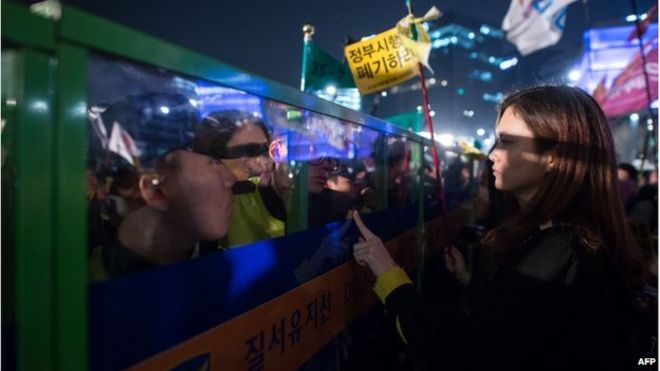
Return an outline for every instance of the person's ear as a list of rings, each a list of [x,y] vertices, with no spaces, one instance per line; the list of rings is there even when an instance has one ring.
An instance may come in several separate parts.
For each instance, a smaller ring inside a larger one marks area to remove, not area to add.
[[[162,181],[157,174],[147,174],[149,175],[144,175],[140,178],[139,185],[141,194],[146,203],[151,207],[164,212],[167,210],[167,199],[161,186]]]

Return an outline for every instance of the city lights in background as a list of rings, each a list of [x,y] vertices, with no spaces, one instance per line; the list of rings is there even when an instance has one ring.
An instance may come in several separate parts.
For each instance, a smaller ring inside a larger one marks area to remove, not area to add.
[[[493,94],[485,93],[482,95],[482,99],[485,101],[496,103],[499,103],[503,98],[503,94],[500,92],[498,92]]]
[[[632,113],[631,115],[630,113],[629,119],[631,128],[637,128],[639,124],[639,121],[640,117],[638,113]]]
[[[637,40],[628,41],[628,37],[634,29],[636,25],[626,25],[591,29],[586,31],[583,36],[585,43],[585,51],[580,60],[567,74],[567,80],[591,93],[603,78],[607,83],[612,81],[628,64],[635,54],[639,52],[639,45]],[[645,43],[653,39],[652,35],[658,35],[658,27],[656,23],[651,23],[644,37]],[[626,18],[633,22],[635,15],[630,15]]]
[[[568,75],[568,77],[570,81],[575,82],[579,81],[581,77],[581,72],[578,70],[571,70]]]
[[[484,145],[484,149],[489,150],[494,145],[495,141],[495,140],[494,136],[491,135],[483,140]]]
[[[517,65],[518,64],[518,60],[517,57],[511,57],[513,58],[506,59],[500,62],[499,65],[500,70],[504,71]]]
[[[335,95],[337,93],[337,89],[334,85],[330,85],[325,88],[325,93],[329,95]]]
[[[435,141],[446,147],[452,147],[454,144],[456,139],[454,135],[447,133],[443,133],[439,134],[436,134],[434,137]],[[417,134],[425,138],[430,139],[431,137],[430,132],[426,131],[421,131]]]
[[[455,138],[453,134],[444,133],[436,136],[438,142],[444,146],[449,147],[453,146]]]
[[[628,22],[635,22],[636,19],[642,20],[646,19],[646,14],[644,14],[637,16],[633,14],[632,14],[625,16],[625,20]]]

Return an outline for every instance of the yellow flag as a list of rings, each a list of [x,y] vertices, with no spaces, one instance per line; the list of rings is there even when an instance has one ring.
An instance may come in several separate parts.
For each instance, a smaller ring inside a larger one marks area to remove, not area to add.
[[[467,156],[468,158],[477,159],[482,159],[486,157],[487,156],[480,151],[480,150],[473,145],[471,145],[464,141],[460,141],[459,146],[463,152],[463,155]]]
[[[429,65],[428,60],[431,48],[429,35],[421,24],[426,21],[436,19],[442,14],[434,6],[423,18],[413,18],[411,14],[399,21],[395,27],[368,39],[346,46],[344,50],[354,80],[360,94],[364,95],[382,90],[388,87],[396,85],[418,75],[419,71],[419,62],[433,72]],[[415,23],[418,36],[417,40],[413,40],[411,26]]]
[[[371,38],[346,46],[344,50],[352,75],[360,94],[364,95],[382,90],[386,88],[400,83],[414,77],[419,74],[418,61],[415,57],[414,52],[403,43],[400,32],[396,26]]]
[[[412,52],[417,61],[419,62],[432,72],[433,71],[428,62],[429,56],[430,56],[431,46],[430,38],[425,28],[420,24],[422,19],[411,19],[410,17],[406,17],[397,23],[397,29],[400,35],[402,41],[405,47]],[[416,23],[417,40],[412,39],[412,35],[411,24]]]

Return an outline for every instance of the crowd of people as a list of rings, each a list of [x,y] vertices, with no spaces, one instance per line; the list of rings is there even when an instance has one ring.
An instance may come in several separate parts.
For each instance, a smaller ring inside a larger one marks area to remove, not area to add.
[[[101,171],[98,162],[90,161],[87,170],[88,196],[88,240],[90,259],[90,276],[93,281],[102,281],[113,277],[186,260],[207,253],[243,246],[250,243],[285,236],[287,229],[287,219],[294,174],[287,161],[274,162],[273,141],[266,123],[251,114],[235,110],[210,112],[202,118],[191,140],[140,164],[139,169],[121,160],[114,171]],[[346,159],[315,155],[305,161],[308,199],[308,226],[312,227],[343,219],[355,208],[368,213],[376,208],[376,200],[373,158]]]

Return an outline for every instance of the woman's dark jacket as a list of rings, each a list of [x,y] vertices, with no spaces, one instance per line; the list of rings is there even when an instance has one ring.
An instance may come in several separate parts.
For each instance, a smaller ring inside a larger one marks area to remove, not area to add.
[[[398,287],[385,299],[388,317],[398,318],[400,329],[408,344],[409,355],[417,370],[619,370],[630,370],[636,368],[637,360],[633,359],[627,326],[631,302],[613,262],[603,248],[600,252],[586,251],[571,226],[555,226],[538,232],[522,243],[516,256],[509,262],[491,270],[476,269],[469,287],[469,315],[459,317],[453,314],[427,310],[411,284]]]

